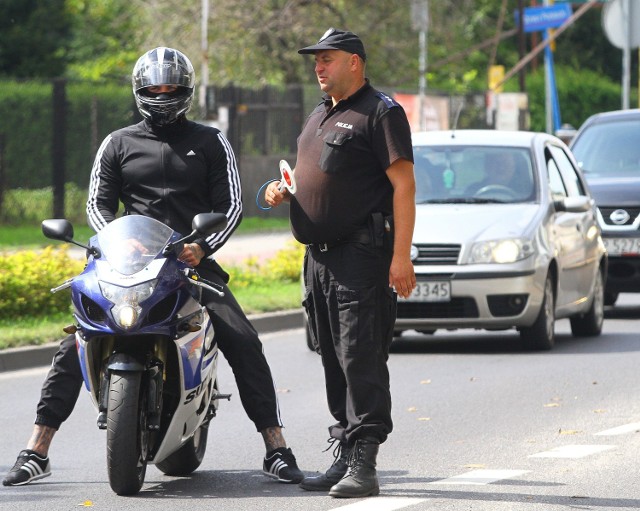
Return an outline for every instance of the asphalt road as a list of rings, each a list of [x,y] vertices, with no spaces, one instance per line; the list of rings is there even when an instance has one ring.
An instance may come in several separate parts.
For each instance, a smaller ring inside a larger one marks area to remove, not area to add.
[[[610,511],[640,509],[638,474],[640,443],[640,401],[638,393],[640,375],[639,298],[608,312],[603,335],[597,338],[572,338],[567,320],[558,322],[558,344],[552,352],[536,353],[520,351],[516,333],[437,332],[434,337],[410,336],[395,342],[390,359],[395,429],[381,449],[378,467],[382,490],[381,497],[343,501],[272,481],[261,474],[262,441],[242,410],[232,375],[224,359],[220,364],[221,391],[234,394],[230,403],[223,403],[212,425],[206,458],[197,473],[187,478],[166,477],[151,465],[142,492],[136,497],[116,497],[109,488],[105,465],[105,436],[95,426],[95,413],[87,395],[83,394],[72,417],[59,432],[50,453],[54,475],[26,487],[0,488],[0,510],[70,510],[88,506],[99,510],[213,509],[221,511],[255,510],[318,511],[390,511],[396,509],[454,511],[562,511],[577,509]],[[330,452],[323,452],[330,418],[325,403],[321,365],[318,356],[306,349],[302,328],[262,335],[264,347],[276,381],[287,439],[305,473],[326,469],[331,460]],[[47,368],[0,373],[0,472],[6,472],[29,437],[37,396]]]

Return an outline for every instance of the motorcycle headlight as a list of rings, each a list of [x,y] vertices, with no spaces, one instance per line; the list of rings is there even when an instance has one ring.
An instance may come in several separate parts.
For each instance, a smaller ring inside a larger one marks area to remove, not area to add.
[[[525,259],[534,253],[533,245],[530,240],[519,238],[513,238],[509,239],[494,240],[475,243],[471,249],[469,260],[469,264],[495,263],[499,264],[510,263]]]
[[[137,321],[142,310],[139,304],[151,296],[156,286],[156,279],[141,284],[129,287],[123,287],[101,281],[99,284],[104,297],[114,304],[112,311],[115,321],[123,328],[127,329],[132,327]]]

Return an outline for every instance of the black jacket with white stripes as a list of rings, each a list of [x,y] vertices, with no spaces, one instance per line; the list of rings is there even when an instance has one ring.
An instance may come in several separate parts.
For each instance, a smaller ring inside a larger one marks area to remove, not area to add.
[[[228,225],[224,231],[196,241],[204,250],[206,256],[210,256],[224,244],[240,222],[242,214],[241,186],[235,156],[228,141],[219,130],[183,118],[168,126],[158,127],[145,121],[116,131],[106,137],[99,148],[92,168],[87,206],[88,224],[97,232],[115,219],[121,202],[124,206],[124,214],[137,214],[151,217],[162,222],[183,235],[190,233],[192,219],[197,213],[210,212],[224,213],[228,219]]]

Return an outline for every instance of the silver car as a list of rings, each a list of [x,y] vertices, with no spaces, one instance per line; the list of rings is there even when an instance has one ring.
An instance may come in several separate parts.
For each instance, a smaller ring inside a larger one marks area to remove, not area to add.
[[[415,165],[417,214],[412,249],[412,257],[418,284],[410,298],[398,300],[396,335],[407,329],[431,334],[438,329],[470,328],[492,330],[517,329],[526,348],[550,350],[555,342],[555,321],[559,318],[570,318],[572,333],[577,336],[595,336],[601,333],[604,315],[604,283],[607,272],[607,255],[596,219],[596,209],[586,183],[566,145],[556,137],[543,133],[484,130],[416,132],[413,136]]]

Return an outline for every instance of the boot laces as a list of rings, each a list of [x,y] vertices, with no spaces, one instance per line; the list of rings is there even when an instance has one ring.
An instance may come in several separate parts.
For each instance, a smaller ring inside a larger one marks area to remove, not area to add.
[[[332,437],[327,440],[330,445],[322,452],[326,452],[333,448],[332,456],[333,454],[334,460],[332,466],[336,464],[346,453],[346,447],[342,442],[337,439]]]
[[[348,467],[348,474],[356,473],[358,469],[364,465],[364,457],[362,451],[363,444],[360,440],[356,440],[355,444],[350,451],[348,455],[347,461]]]

